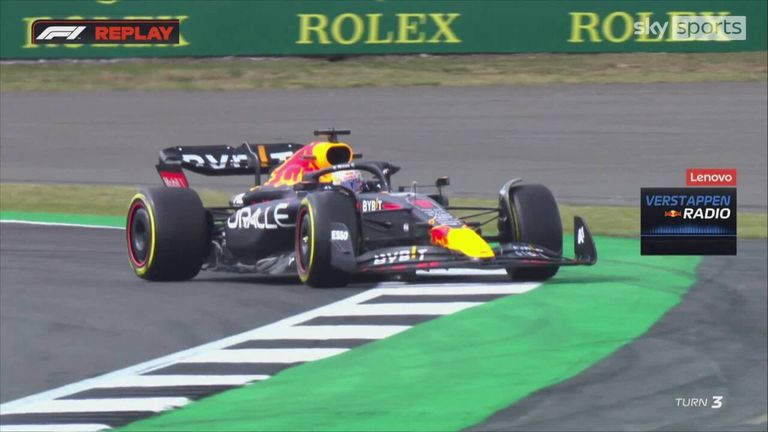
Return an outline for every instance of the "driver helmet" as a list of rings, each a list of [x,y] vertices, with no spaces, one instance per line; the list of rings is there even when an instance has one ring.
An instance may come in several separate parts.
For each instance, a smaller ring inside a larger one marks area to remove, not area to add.
[[[332,173],[332,181],[334,185],[346,187],[354,192],[358,192],[362,189],[363,181],[363,177],[359,170],[344,170],[342,171],[337,171]]]

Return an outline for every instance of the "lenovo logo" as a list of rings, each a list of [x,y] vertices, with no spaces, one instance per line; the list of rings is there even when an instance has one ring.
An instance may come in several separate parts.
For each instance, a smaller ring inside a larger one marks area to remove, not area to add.
[[[686,170],[686,186],[737,186],[737,170],[734,168],[690,168]]]

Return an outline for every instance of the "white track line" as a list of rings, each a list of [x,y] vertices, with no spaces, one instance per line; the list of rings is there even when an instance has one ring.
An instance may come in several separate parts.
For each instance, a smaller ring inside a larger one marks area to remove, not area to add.
[[[19,224],[33,225],[52,226],[72,227],[87,228],[107,229],[118,230],[124,230],[124,227],[118,227],[99,225],[84,224],[70,223],[48,222],[36,221],[16,220],[0,219],[0,223]]]
[[[477,294],[520,294],[536,288],[539,284],[517,284],[509,282],[503,282],[499,284],[475,282],[453,284],[413,285],[384,285],[388,288],[375,288],[322,307],[293,316],[268,325],[172,354],[99,376],[26,397],[0,405],[0,415],[16,412],[41,412],[34,409],[45,409],[42,412],[58,412],[68,404],[82,401],[56,399],[96,387],[104,388],[111,381],[130,380],[139,375],[188,360],[204,353],[220,350],[250,340],[279,339],[379,339],[391,336],[411,328],[410,326],[301,326],[300,324],[320,316],[327,316],[335,311],[359,304],[382,295],[424,295]],[[186,401],[186,398],[166,398],[170,402]],[[125,408],[127,399],[117,399]]]
[[[40,424],[34,425],[30,424],[18,425],[0,425],[0,432],[93,432],[111,428],[110,426],[103,424],[84,424]]]
[[[243,385],[253,381],[261,381],[269,378],[269,375],[137,375],[98,383],[94,388],[146,387],[187,386]]]
[[[344,305],[332,310],[325,312],[323,316],[380,316],[384,315],[388,316],[403,315],[434,315],[438,316],[450,314],[472,307],[482,304],[475,302],[445,302],[443,303],[389,303],[367,304]]]
[[[3,415],[12,414],[41,413],[66,413],[89,412],[102,412],[147,411],[158,412],[185,405],[191,401],[187,398],[181,397],[154,397],[152,398],[113,398],[48,400],[13,409],[3,411]]]
[[[521,294],[532,290],[539,286],[539,283],[520,283],[500,285],[478,283],[470,284],[465,283],[454,285],[426,285],[410,286],[403,288],[393,288],[389,287],[376,289],[378,295],[451,295],[494,294],[504,295]]]
[[[482,275],[507,275],[506,270],[502,269],[493,269],[489,270],[485,269],[434,269],[430,270],[417,270],[417,274],[420,276],[459,276],[463,275],[467,276]]]
[[[185,359],[183,363],[292,363],[314,361],[340,354],[349,349],[321,348],[280,348],[268,349],[235,349],[211,351],[199,354],[191,358]]]
[[[271,338],[276,333],[296,324],[316,318],[328,305],[287,318],[266,326],[258,328],[182,351],[135,365],[100,376],[88,379],[16,400],[0,405],[0,415],[5,414],[7,410],[11,410],[24,405],[41,401],[48,401],[92,388],[104,381],[128,377],[158,369],[181,362],[185,359],[204,352],[222,349],[249,340],[263,338]],[[374,289],[345,299],[331,305],[337,305],[341,303],[355,303],[367,300],[377,295]],[[398,326],[398,330],[402,331],[408,328]]]
[[[290,327],[275,329],[274,333],[254,336],[251,340],[309,339],[314,340],[355,339],[367,339],[374,340],[386,338],[412,328],[409,326],[387,325],[326,325],[306,326],[296,325]]]

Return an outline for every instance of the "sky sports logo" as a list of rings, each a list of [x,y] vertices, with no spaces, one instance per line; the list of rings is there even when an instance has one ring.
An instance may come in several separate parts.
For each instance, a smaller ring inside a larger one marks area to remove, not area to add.
[[[31,25],[32,41],[35,44],[178,44],[180,32],[179,20],[37,20]]]
[[[712,15],[692,15],[688,16],[678,15],[672,17],[672,21],[653,21],[649,18],[634,23],[634,35],[676,41],[744,41],[747,37],[747,29],[746,16]]]

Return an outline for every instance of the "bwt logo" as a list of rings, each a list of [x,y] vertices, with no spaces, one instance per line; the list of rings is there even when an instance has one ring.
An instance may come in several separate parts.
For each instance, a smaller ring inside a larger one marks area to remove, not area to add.
[[[41,34],[36,37],[36,40],[50,40],[57,37],[64,38],[67,40],[74,40],[85,30],[86,26],[52,26],[45,29]]]
[[[403,250],[374,254],[374,258],[373,265],[376,266],[388,264],[402,263],[414,261],[423,261],[427,250],[426,248],[418,248],[414,247],[410,250]]]
[[[195,154],[183,154],[182,156],[183,162],[194,165],[204,167],[206,166],[216,170],[221,170],[226,168],[229,166],[236,168],[247,166],[248,156],[243,154],[235,154],[230,156],[229,154],[221,154],[218,159],[215,155],[205,154],[205,159],[203,156]]]

